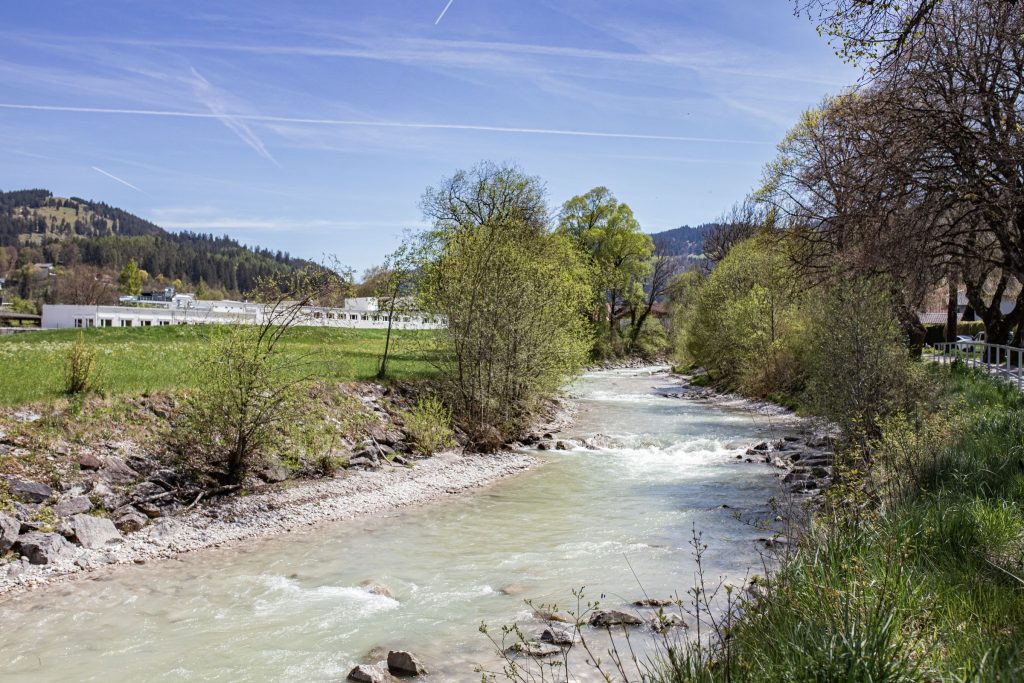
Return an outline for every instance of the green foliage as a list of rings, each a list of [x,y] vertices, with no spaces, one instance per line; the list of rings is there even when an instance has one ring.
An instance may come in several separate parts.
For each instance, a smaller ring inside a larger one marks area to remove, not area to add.
[[[911,409],[913,402],[920,394],[911,360],[902,331],[893,313],[894,301],[884,282],[877,280],[847,280],[841,284],[818,292],[809,304],[810,316],[805,358],[808,378],[806,392],[808,403],[813,412],[826,418],[839,426],[844,437],[864,448],[881,434],[881,422],[886,416]]]
[[[428,396],[419,399],[414,407],[402,414],[405,429],[411,437],[414,446],[417,452],[428,456],[455,445],[455,437],[452,428],[452,412],[438,397]]]
[[[92,392],[98,389],[98,375],[96,366],[97,352],[95,348],[86,344],[83,333],[79,332],[78,337],[68,350],[65,362],[65,372],[64,376],[65,392],[70,395],[78,395]]]
[[[881,502],[854,525],[836,525],[827,511],[818,517],[799,547],[761,587],[760,597],[743,606],[743,615],[729,634],[728,648],[719,643],[714,652],[665,662],[656,681],[840,680],[845,681],[1011,681],[1024,677],[1019,644],[1024,634],[1024,479],[1019,465],[1024,449],[1024,397],[1010,387],[964,369],[931,368],[932,373],[947,381],[941,403],[917,417],[888,419],[874,451],[877,461],[865,488]]]
[[[120,289],[123,293],[135,296],[140,295],[142,288],[142,277],[141,272],[134,258],[131,258],[122,270],[118,280]]]
[[[654,249],[653,239],[642,231],[629,206],[619,202],[606,187],[597,187],[582,195],[573,197],[564,203],[561,210],[558,232],[568,236],[579,251],[584,255],[592,280],[595,299],[590,307],[595,321],[605,323],[609,347],[617,352],[619,344],[619,313],[626,307],[637,307],[644,297],[643,284],[652,267],[651,259]]]
[[[289,357],[281,352],[276,343],[275,330],[262,326],[241,326],[234,328],[210,328],[214,335],[206,353],[193,369],[201,379],[199,389],[188,396],[184,410],[173,425],[172,446],[182,457],[189,468],[231,484],[239,484],[248,473],[268,455],[277,451],[286,440],[286,427],[302,418],[309,403],[300,386],[305,376],[295,374],[296,367],[302,360]]]
[[[719,379],[752,395],[764,396],[777,391],[794,391],[803,384],[800,356],[806,320],[801,307],[803,295],[799,281],[793,276],[783,244],[769,236],[759,236],[736,245],[705,281],[696,273],[686,273],[677,280],[674,287],[676,340],[680,361],[695,362],[705,367]]]
[[[591,345],[587,327],[581,314],[592,295],[581,258],[567,237],[547,231],[545,209],[537,200],[544,195],[538,182],[513,168],[484,165],[446,180],[442,190],[428,190],[425,211],[435,225],[424,237],[421,253],[420,309],[445,318],[448,326],[437,335],[442,344],[439,368],[446,400],[479,447],[490,448],[499,446],[505,434],[520,429],[540,400],[555,391],[584,363]]]

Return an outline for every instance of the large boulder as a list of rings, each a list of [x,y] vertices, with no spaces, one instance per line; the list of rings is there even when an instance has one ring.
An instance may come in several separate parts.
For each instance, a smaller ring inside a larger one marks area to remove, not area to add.
[[[149,520],[148,516],[131,506],[125,506],[115,511],[113,517],[113,522],[116,528],[125,533],[131,533],[140,530],[147,524]]]
[[[106,457],[100,473],[101,478],[106,482],[116,484],[126,484],[137,480],[140,475],[126,464],[120,457],[111,455]]]
[[[91,501],[88,496],[81,495],[70,497],[60,501],[54,506],[54,510],[57,515],[61,517],[69,517],[73,515],[87,513],[92,507]]]
[[[9,477],[7,480],[8,489],[12,497],[28,503],[44,503],[50,500],[53,494],[52,488],[46,484]]]
[[[20,531],[21,523],[17,520],[0,512],[0,554],[9,549],[17,542]]]
[[[555,626],[549,626],[541,634],[540,639],[542,642],[557,645],[573,645],[575,638],[575,634],[573,630],[566,628]]]
[[[61,562],[71,562],[77,554],[75,548],[62,535],[55,533],[32,532],[21,535],[15,545],[15,549],[28,559],[31,564],[43,565]]]
[[[121,534],[110,519],[81,514],[71,517],[71,527],[75,537],[82,546],[89,549],[95,549],[105,547],[110,543],[123,541]]]
[[[387,659],[387,664],[389,672],[398,676],[419,676],[427,673],[427,670],[415,655],[407,651],[389,651]]]
[[[619,610],[597,610],[591,614],[589,622],[591,626],[600,627],[639,625],[643,623],[642,619],[636,615]]]

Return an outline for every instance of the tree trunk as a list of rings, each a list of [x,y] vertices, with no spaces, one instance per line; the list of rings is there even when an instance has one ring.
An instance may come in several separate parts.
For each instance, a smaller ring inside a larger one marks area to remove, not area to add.
[[[945,342],[952,343],[956,341],[958,329],[958,285],[957,280],[950,276],[948,284],[947,316],[945,330]]]

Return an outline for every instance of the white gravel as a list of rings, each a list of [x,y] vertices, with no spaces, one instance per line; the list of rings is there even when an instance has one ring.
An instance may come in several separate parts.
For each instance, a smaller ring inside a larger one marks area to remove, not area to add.
[[[159,518],[144,529],[126,536],[124,541],[100,550],[81,550],[73,563],[37,566],[18,561],[0,565],[0,596],[5,596],[54,582],[65,581],[90,572],[105,570],[112,566],[145,562],[248,539],[278,535],[323,522],[345,520],[430,501],[449,495],[483,487],[497,480],[528,469],[540,461],[526,454],[505,452],[491,455],[443,453],[415,463],[411,468],[392,466],[373,472],[349,472],[343,477],[307,482],[288,483],[249,496],[232,498],[202,507],[173,518]]]

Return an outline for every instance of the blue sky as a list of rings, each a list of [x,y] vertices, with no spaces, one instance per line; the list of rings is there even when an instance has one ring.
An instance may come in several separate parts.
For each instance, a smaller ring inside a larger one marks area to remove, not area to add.
[[[253,0],[239,1],[55,0],[43,3],[4,2],[0,20],[0,190],[40,187],[117,205],[166,227],[229,234],[239,240],[312,258],[331,255],[360,270],[378,261],[398,243],[403,230],[420,226],[419,198],[427,186],[480,160],[512,161],[545,180],[553,206],[596,185],[606,185],[632,206],[645,231],[710,221],[757,184],[762,166],[800,112],[854,81],[858,74],[838,60],[806,19],[794,17],[790,0],[564,1],[453,0],[438,22],[449,0]]]

